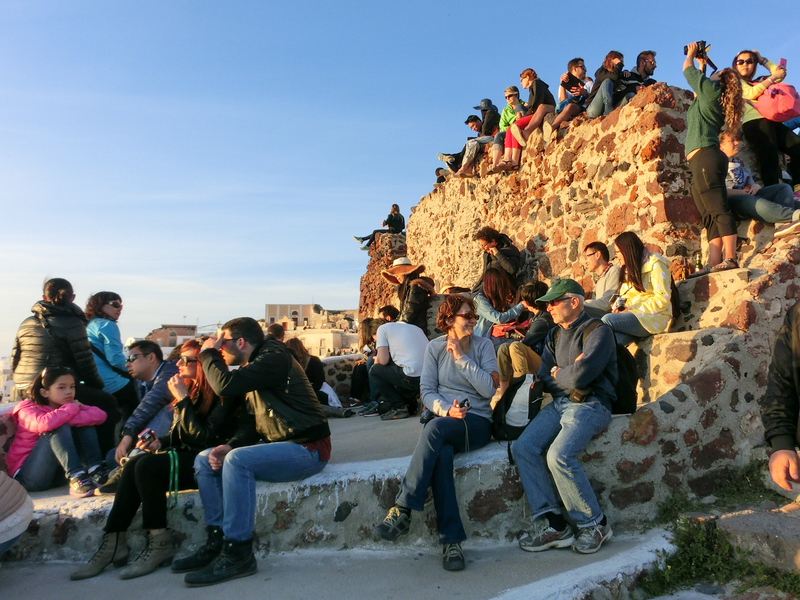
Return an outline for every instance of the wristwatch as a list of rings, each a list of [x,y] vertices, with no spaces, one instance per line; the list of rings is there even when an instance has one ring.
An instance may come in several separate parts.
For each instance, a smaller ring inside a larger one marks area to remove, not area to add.
[[[553,366],[550,371],[550,375],[553,377],[555,377],[555,373],[558,369],[560,367],[556,366]]]

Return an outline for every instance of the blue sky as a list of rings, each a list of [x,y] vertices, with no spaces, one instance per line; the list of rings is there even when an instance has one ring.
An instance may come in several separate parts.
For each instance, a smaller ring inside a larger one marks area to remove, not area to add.
[[[656,78],[682,87],[682,45],[702,37],[712,43],[711,57],[722,67],[743,47],[756,47],[771,59],[787,58],[790,84],[794,66],[800,69],[800,7],[785,2],[779,16],[770,16],[751,2],[580,3],[573,26],[561,2],[535,7],[479,3],[269,2],[26,2],[4,1],[0,7],[0,282],[0,356],[9,353],[18,324],[28,315],[46,277],[64,277],[73,282],[81,307],[91,293],[107,289],[119,292],[126,304],[120,323],[123,336],[141,336],[162,323],[212,323],[243,315],[263,317],[263,303],[319,303],[328,308],[355,308],[367,257],[351,238],[377,228],[393,202],[406,214],[431,187],[437,152],[458,150],[470,132],[462,122],[484,96],[501,106],[503,88],[519,83],[518,72],[532,66],[554,91],[568,60],[581,55],[592,73],[610,48],[624,52],[629,67],[643,48],[658,51]]]

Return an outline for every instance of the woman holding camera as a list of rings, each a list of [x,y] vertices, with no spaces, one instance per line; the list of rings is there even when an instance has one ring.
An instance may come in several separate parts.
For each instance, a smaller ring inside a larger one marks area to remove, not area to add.
[[[111,563],[119,567],[127,563],[129,551],[125,535],[141,504],[143,529],[148,530],[146,546],[133,563],[119,573],[122,580],[149,574],[161,566],[170,563],[175,553],[172,530],[167,528],[167,493],[196,488],[193,465],[196,455],[203,449],[225,443],[233,434],[238,422],[234,414],[240,403],[240,399],[222,399],[215,394],[205,378],[198,359],[201,341],[189,340],[182,345],[178,373],[168,383],[175,400],[173,404],[174,420],[169,434],[161,440],[143,434],[136,446],[145,452],[131,458],[124,466],[112,509],[108,517],[100,547],[86,565],[71,574],[73,581],[97,576]],[[208,546],[222,546],[222,528],[208,527]],[[180,571],[179,566],[180,559],[173,566],[173,570]]]
[[[617,343],[623,345],[666,331],[677,311],[677,291],[673,286],[671,275],[666,259],[662,256],[645,248],[640,238],[634,232],[624,232],[615,239],[616,256],[621,264],[619,299],[612,306],[612,312],[603,316],[602,321],[614,330]]]
[[[742,91],[738,75],[730,69],[725,69],[709,78],[704,75],[705,56],[698,57],[698,42],[687,45],[683,74],[697,95],[687,113],[687,131],[685,143],[685,152],[692,175],[691,191],[706,230],[709,248],[709,263],[711,271],[720,271],[739,267],[736,258],[737,231],[735,218],[728,204],[725,180],[728,168],[728,157],[720,150],[719,133],[724,128],[734,134],[738,132],[743,111]],[[702,66],[703,71],[694,66],[695,59]]]
[[[395,504],[383,521],[372,531],[376,538],[392,541],[409,532],[412,510],[423,511],[428,488],[432,489],[439,539],[443,547],[443,568],[452,571],[465,569],[465,563],[461,543],[467,538],[460,518],[455,489],[453,462],[455,453],[478,449],[487,444],[491,435],[491,399],[497,386],[498,376],[495,352],[490,340],[472,335],[478,316],[472,299],[451,294],[445,298],[438,310],[437,327],[446,334],[431,341],[426,348],[420,387],[423,404],[436,416],[426,424],[416,447]]]
[[[731,66],[741,78],[742,94],[745,101],[742,128],[742,133],[759,161],[761,177],[765,186],[780,183],[779,151],[790,156],[788,167],[792,178],[793,189],[796,194],[800,191],[800,138],[782,123],[768,120],[759,113],[754,104],[758,99],[772,84],[781,82],[786,76],[785,66],[777,66],[762,56],[755,50],[745,50],[737,54]],[[769,77],[753,79],[759,64],[768,69],[770,73]]]

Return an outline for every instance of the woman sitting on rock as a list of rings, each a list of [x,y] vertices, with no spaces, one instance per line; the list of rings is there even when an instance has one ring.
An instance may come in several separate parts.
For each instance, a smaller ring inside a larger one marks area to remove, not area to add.
[[[615,107],[614,96],[624,66],[622,53],[612,50],[606,56],[601,67],[595,73],[595,80],[586,102],[586,113],[588,117],[593,118],[610,114]]]
[[[388,228],[375,230],[367,236],[361,237],[353,236],[356,241],[360,243],[364,243],[364,246],[359,249],[363,250],[368,250],[370,246],[374,241],[377,234],[381,233],[398,234],[402,233],[405,228],[405,218],[399,213],[399,204],[393,204],[387,217],[381,224]]]
[[[170,379],[169,387],[174,397],[174,420],[169,434],[163,439],[140,440],[136,447],[146,452],[132,457],[124,466],[100,547],[87,564],[71,574],[71,580],[81,580],[99,575],[112,561],[116,567],[124,566],[129,558],[126,534],[141,504],[142,508],[142,526],[148,532],[146,546],[133,563],[119,573],[123,580],[145,575],[172,561],[174,554],[173,531],[167,528],[167,493],[196,488],[193,463],[200,450],[226,443],[233,434],[238,424],[235,412],[242,400],[238,398],[222,399],[215,394],[205,378],[198,359],[201,341],[189,340],[181,346],[179,373]],[[222,528],[208,527],[208,545],[212,560],[219,552],[223,539]],[[173,565],[173,570],[179,572],[201,567],[179,559]],[[172,476],[178,484],[175,489]]]
[[[461,544],[467,537],[460,518],[454,480],[453,460],[456,453],[479,449],[489,442],[491,434],[491,411],[490,400],[496,390],[497,366],[494,350],[489,340],[472,335],[477,317],[472,299],[451,294],[444,299],[438,310],[437,327],[446,334],[432,340],[426,348],[421,379],[421,395],[424,406],[437,416],[425,425],[395,503],[385,518],[372,532],[377,539],[393,541],[410,531],[411,511],[423,511],[428,489],[432,489],[439,541],[443,546],[443,568],[452,571],[465,569],[465,563]]]
[[[517,294],[506,273],[499,269],[489,267],[484,274],[482,292],[476,295],[474,299],[478,316],[478,321],[474,329],[474,335],[482,337],[490,337],[496,348],[508,341],[505,337],[491,337],[492,326],[496,324],[505,324],[515,320],[523,310],[523,305],[517,301]]]
[[[662,256],[646,249],[638,236],[632,232],[624,232],[615,239],[616,255],[621,268],[619,301],[612,304],[612,312],[602,317],[602,321],[613,329],[618,344],[625,345],[667,330],[679,307],[677,294],[666,259]]]

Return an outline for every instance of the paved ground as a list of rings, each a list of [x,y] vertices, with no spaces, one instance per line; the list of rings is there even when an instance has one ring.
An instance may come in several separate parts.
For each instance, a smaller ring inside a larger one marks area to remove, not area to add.
[[[652,548],[665,546],[665,541],[659,531],[640,536],[613,538],[598,554],[586,556],[562,549],[533,554],[521,551],[516,545],[481,546],[469,541],[464,547],[468,563],[466,571],[455,573],[443,571],[439,551],[426,548],[415,551],[353,550],[280,555],[260,560],[258,575],[206,588],[185,588],[181,577],[164,568],[147,577],[125,581],[119,579],[115,569],[109,569],[97,578],[80,582],[69,581],[68,574],[77,567],[71,564],[12,565],[4,564],[0,568],[0,586],[2,597],[15,600],[38,600],[68,597],[123,598],[130,600],[165,598],[172,600],[202,600],[208,598],[273,598],[277,600],[305,600],[322,597],[326,600],[443,599],[476,600],[500,597],[507,598],[543,599],[568,598],[582,589],[588,577],[611,579],[619,572],[628,570],[653,559]]]

